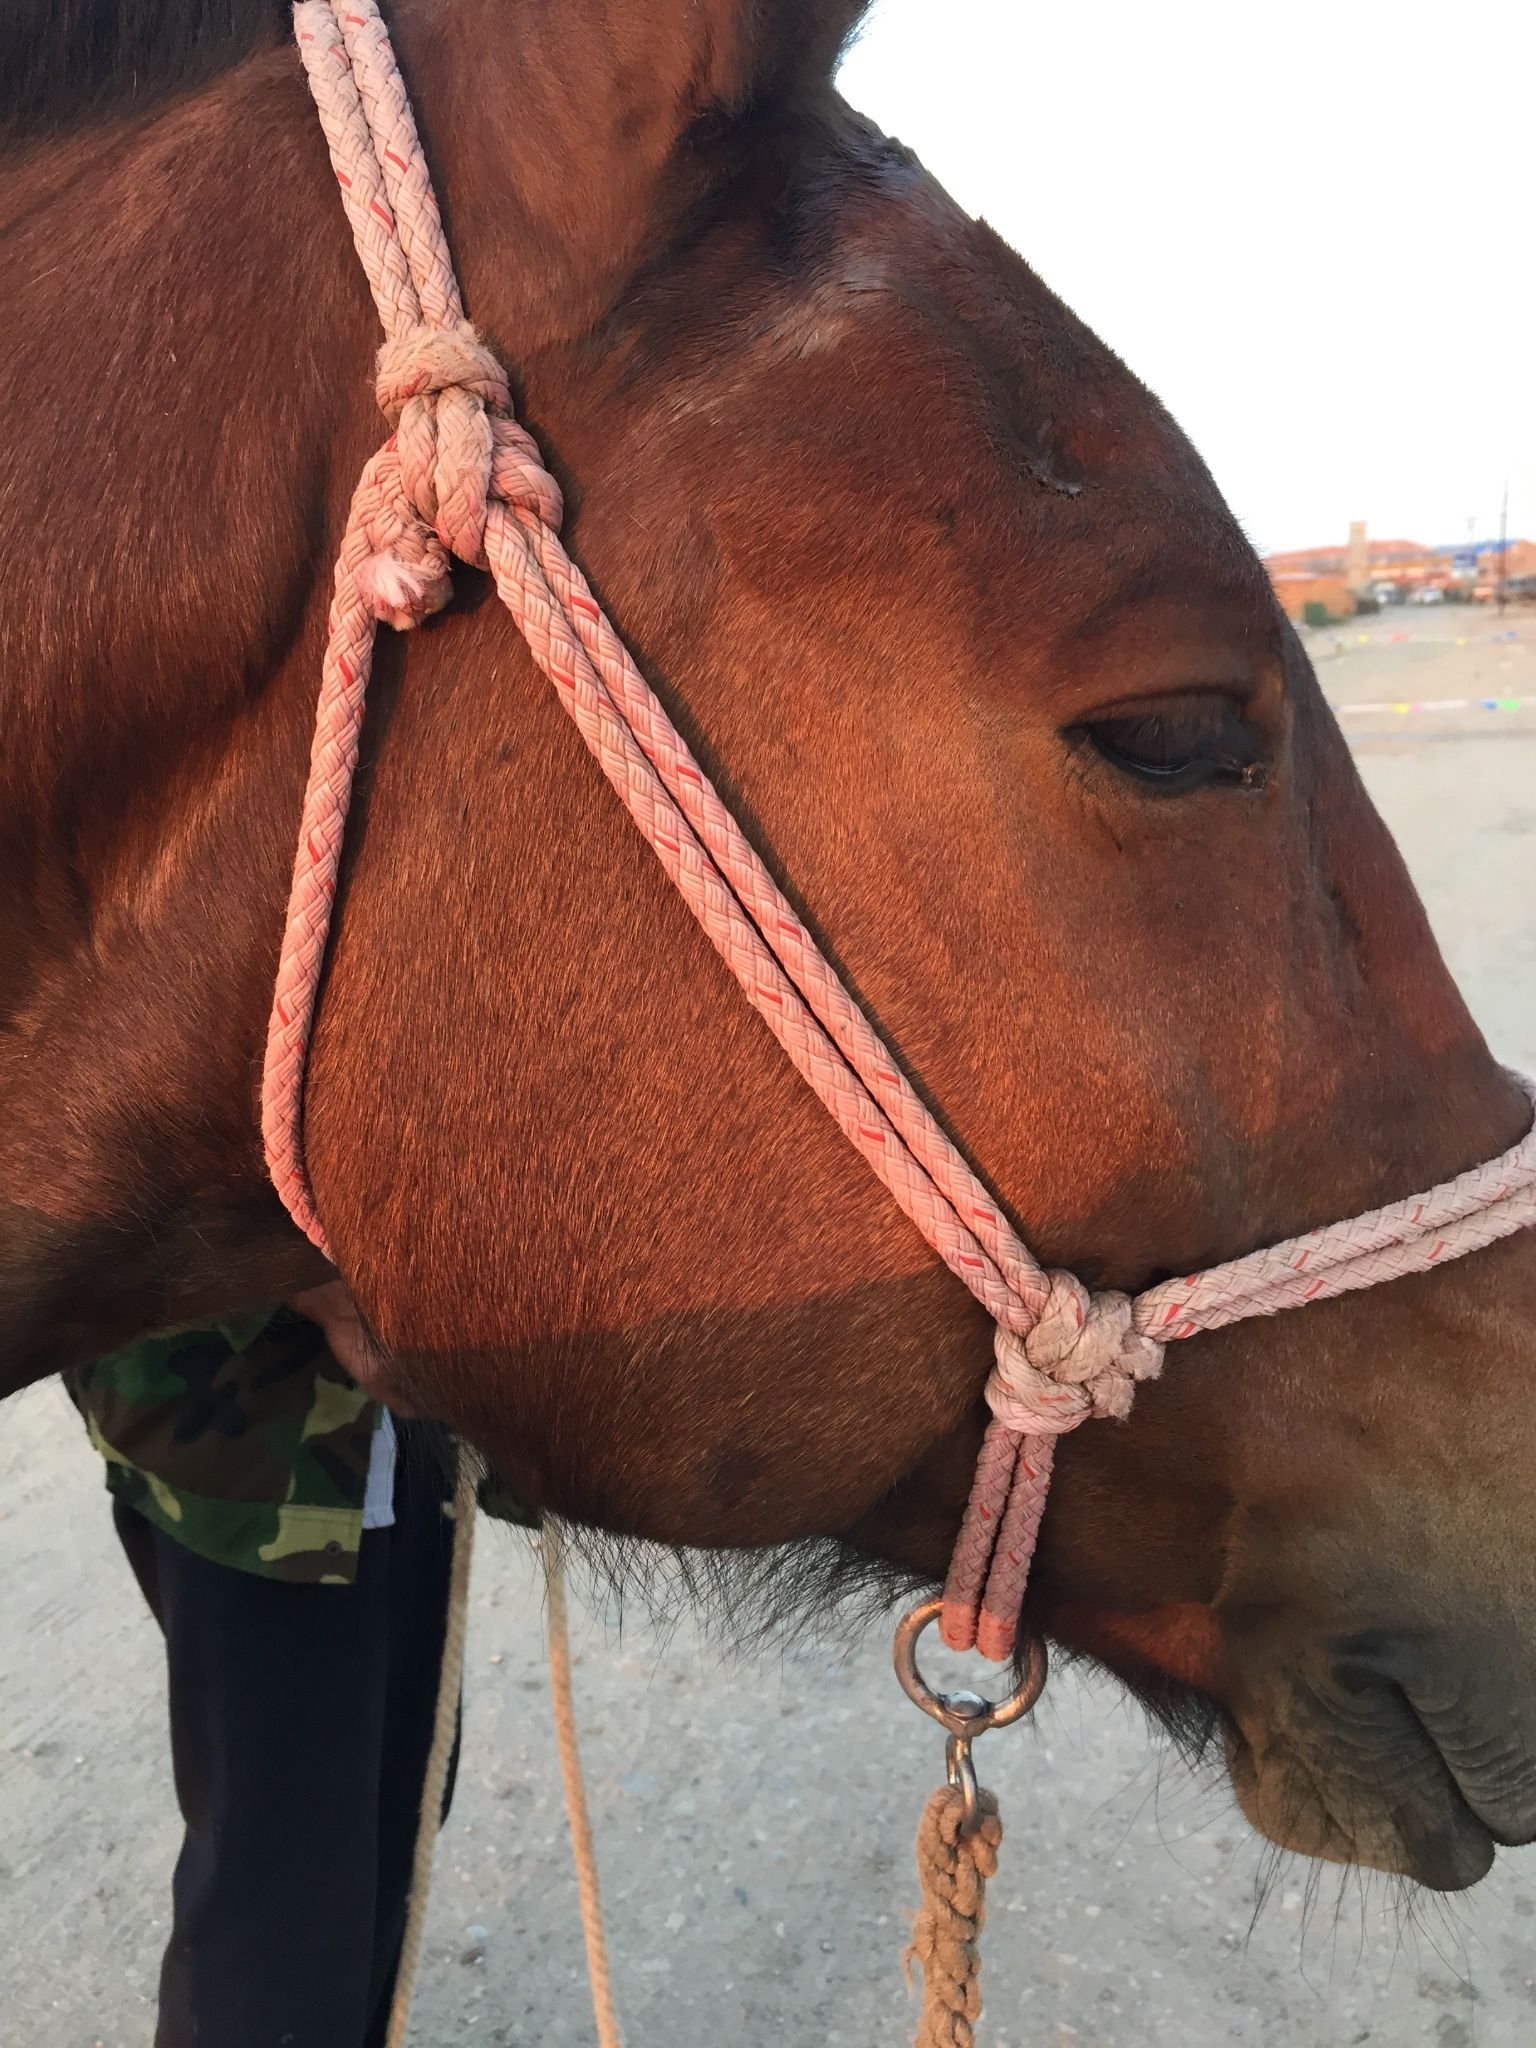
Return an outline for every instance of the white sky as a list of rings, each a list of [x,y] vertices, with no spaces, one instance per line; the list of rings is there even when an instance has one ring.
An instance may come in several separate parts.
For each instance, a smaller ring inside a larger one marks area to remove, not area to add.
[[[1249,533],[1263,549],[1341,541],[1350,518],[1366,518],[1373,534],[1440,543],[1497,532],[1500,492],[1508,476],[1511,533],[1536,534],[1536,4],[1531,0],[1391,0],[962,0],[878,0],[840,79],[846,96],[913,148],[966,209],[984,216],[1167,404],[1201,451]]]

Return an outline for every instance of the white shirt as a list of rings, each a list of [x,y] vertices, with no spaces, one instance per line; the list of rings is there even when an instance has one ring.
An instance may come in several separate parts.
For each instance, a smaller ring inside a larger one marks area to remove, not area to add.
[[[365,1490],[361,1525],[364,1530],[392,1527],[394,1520],[393,1499],[397,1449],[397,1438],[392,1413],[385,1407],[373,1434]]]

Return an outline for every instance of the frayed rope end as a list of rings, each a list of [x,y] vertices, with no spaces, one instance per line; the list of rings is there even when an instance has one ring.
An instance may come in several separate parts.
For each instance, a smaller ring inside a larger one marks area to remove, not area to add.
[[[429,561],[413,563],[388,550],[368,556],[356,570],[356,585],[360,596],[379,620],[399,630],[408,630],[446,605],[452,593],[451,578],[445,567],[437,567]]]

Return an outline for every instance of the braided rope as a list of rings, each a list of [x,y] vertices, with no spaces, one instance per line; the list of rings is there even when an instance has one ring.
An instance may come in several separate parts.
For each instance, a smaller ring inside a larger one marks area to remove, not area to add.
[[[790,1059],[915,1226],[996,1323],[996,1362],[985,1392],[993,1412],[945,1591],[944,1640],[1001,1659],[1011,1654],[1058,1437],[1092,1415],[1124,1416],[1138,1382],[1159,1372],[1166,1342],[1433,1267],[1536,1222],[1536,1127],[1503,1157],[1412,1198],[1140,1295],[1089,1294],[1072,1275],[1043,1270],[921,1101],[680,738],[559,542],[560,491],[511,413],[504,372],[465,318],[414,122],[375,0],[303,0],[295,27],[350,223],[387,338],[379,364],[379,401],[396,430],[363,471],[339,554],[313,750],[262,1081],[268,1169],[295,1222],[328,1251],[303,1161],[302,1083],[377,624],[407,628],[447,601],[450,555],[487,567],[541,669],[669,877]],[[1535,1112],[1536,1085],[1519,1076]]]
[[[559,1534],[546,1525],[544,1541],[548,1619],[547,1633],[552,1711],[569,1821],[592,2006],[599,2048],[622,2048],[622,2037],[614,2002],[602,1911],[598,1866],[580,1758],[571,1669],[564,1555]]]
[[[923,1898],[903,1962],[909,1978],[914,1963],[922,1972],[923,2002],[913,2048],[973,2048],[975,2024],[981,2013],[979,1937],[983,1927],[986,1882],[996,1874],[1003,1829],[994,1794],[978,1791],[979,1822],[971,1834],[964,1831],[964,1801],[960,1791],[946,1784],[932,1793],[919,1823],[915,1851]]]

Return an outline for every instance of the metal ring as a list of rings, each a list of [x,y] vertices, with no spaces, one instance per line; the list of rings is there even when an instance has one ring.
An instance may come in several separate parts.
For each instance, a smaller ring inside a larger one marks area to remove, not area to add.
[[[934,1691],[923,1678],[916,1663],[916,1644],[922,1632],[942,1612],[942,1598],[934,1597],[915,1606],[897,1623],[893,1654],[895,1672],[904,1692],[922,1710],[954,1736],[972,1738],[988,1730],[1013,1724],[1033,1708],[1043,1691],[1049,1671],[1045,1642],[1036,1634],[1028,1638],[1025,1675],[1016,1689],[1002,1701],[978,1700],[975,1694],[948,1695]]]

